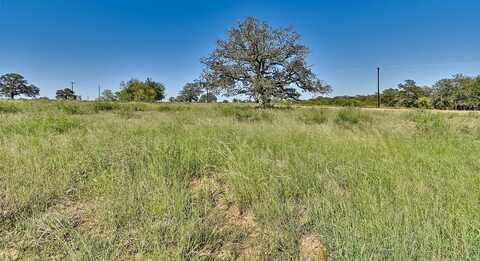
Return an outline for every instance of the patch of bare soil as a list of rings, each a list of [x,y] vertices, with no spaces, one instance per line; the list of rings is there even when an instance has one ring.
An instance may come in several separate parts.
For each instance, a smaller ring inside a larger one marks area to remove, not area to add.
[[[309,260],[313,261],[314,260],[327,260],[326,252],[325,249],[318,236],[311,234],[307,235],[305,235],[300,239],[299,246],[299,260],[304,261]]]
[[[259,250],[257,249],[258,245],[257,239],[261,231],[258,225],[256,224],[254,215],[250,212],[241,208],[232,202],[228,201],[225,196],[227,192],[226,186],[217,180],[211,177],[202,177],[191,182],[190,187],[194,193],[204,192],[208,193],[209,197],[216,203],[209,211],[209,218],[222,221],[218,225],[220,229],[224,228],[230,230],[242,231],[247,237],[241,242],[234,242],[226,243],[224,249],[220,249],[217,253],[211,253],[207,255],[217,260],[229,260],[233,258],[237,260],[261,260],[261,256]],[[235,253],[230,253],[226,248],[232,248],[236,249]]]
[[[209,210],[209,218],[222,221],[218,225],[219,229],[227,228],[242,231],[247,235],[235,248],[237,252],[233,254],[233,259],[238,260],[264,260],[260,247],[261,243],[259,241],[266,232],[262,230],[261,226],[256,223],[254,214],[249,211],[241,208],[233,202],[229,201],[226,197],[228,190],[225,185],[211,177],[202,177],[191,182],[190,187],[194,193],[206,192],[215,203],[213,207]],[[299,255],[298,260],[327,260],[326,250],[318,236],[312,234],[302,236],[299,242]],[[205,255],[216,260],[232,260],[232,253],[221,249],[214,253],[205,253]],[[307,223],[305,209],[299,209],[300,222]]]

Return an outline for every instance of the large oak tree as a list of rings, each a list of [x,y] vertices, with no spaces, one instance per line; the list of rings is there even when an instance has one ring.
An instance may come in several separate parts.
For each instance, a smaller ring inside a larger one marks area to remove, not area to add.
[[[201,60],[205,67],[202,78],[210,89],[219,91],[228,96],[243,95],[251,97],[264,106],[270,106],[274,99],[297,99],[301,96],[299,90],[317,94],[324,94],[330,92],[331,88],[317,78],[305,61],[308,50],[305,46],[299,43],[299,34],[291,29],[279,28],[272,28],[267,23],[258,21],[255,17],[248,17],[236,27],[229,30],[227,40],[218,40],[216,49],[207,57]]]
[[[24,95],[28,97],[34,97],[39,95],[39,88],[34,85],[28,83],[28,81],[24,79],[22,75],[15,73],[8,73],[0,76],[0,94],[9,97],[13,100],[15,96]]]

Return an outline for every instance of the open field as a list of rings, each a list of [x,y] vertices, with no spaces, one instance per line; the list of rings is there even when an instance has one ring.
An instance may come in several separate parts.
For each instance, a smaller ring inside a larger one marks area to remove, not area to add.
[[[29,101],[10,102],[2,101],[0,107],[0,259],[31,259],[36,257],[83,260],[114,259],[210,260],[255,259],[280,260],[304,259],[423,260],[480,260],[480,113],[438,113],[426,111],[385,111],[310,107],[289,109],[258,110],[248,105],[222,104],[203,105]]]

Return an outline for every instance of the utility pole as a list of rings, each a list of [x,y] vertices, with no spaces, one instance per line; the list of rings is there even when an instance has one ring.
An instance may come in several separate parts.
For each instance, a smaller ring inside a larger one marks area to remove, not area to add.
[[[100,100],[101,92],[101,87],[99,84],[98,89],[98,100]]]
[[[381,104],[380,97],[380,67],[377,67],[377,108],[380,108],[380,102]]]
[[[73,81],[69,82],[71,83],[71,89],[73,93],[74,91],[74,86],[75,82]]]

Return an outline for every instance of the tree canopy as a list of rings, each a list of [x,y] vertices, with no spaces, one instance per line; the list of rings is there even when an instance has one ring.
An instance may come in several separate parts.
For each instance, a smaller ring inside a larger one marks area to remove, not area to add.
[[[319,94],[324,94],[331,91],[331,87],[319,80],[306,63],[305,58],[308,52],[308,48],[299,43],[299,34],[291,29],[277,28],[270,27],[267,23],[258,21],[255,17],[248,17],[236,27],[229,30],[227,40],[218,40],[216,49],[207,57],[201,60],[206,67],[202,76],[208,87],[219,91],[228,96],[243,95],[248,96],[265,106],[269,106],[274,99],[297,99],[301,96],[298,90]]]
[[[201,83],[199,82],[192,82],[194,83],[189,83],[185,84],[185,85],[179,93],[176,99],[176,101],[183,102],[195,102],[199,101],[200,96],[203,92],[203,87]]]
[[[112,101],[116,100],[117,98],[115,94],[112,90],[108,89],[104,89],[106,90],[103,90],[99,98],[99,100]]]
[[[159,101],[165,98],[165,88],[163,84],[156,82],[149,78],[148,77],[145,81],[141,81],[136,79],[132,79],[126,82],[122,82],[120,90],[117,92],[117,96],[120,101],[131,101],[152,102]]]
[[[206,103],[217,102],[217,98],[215,94],[210,92],[208,93],[206,93],[200,96],[199,101],[199,102]]]
[[[61,89],[56,91],[56,99],[65,100],[74,100],[78,99],[78,98],[77,94],[76,96],[73,90],[69,88],[64,88],[66,89]]]
[[[3,96],[9,97],[14,100],[15,96],[24,95],[28,97],[35,97],[39,95],[39,88],[32,84],[29,84],[27,80],[21,75],[16,73],[8,73],[0,76],[0,94]]]

